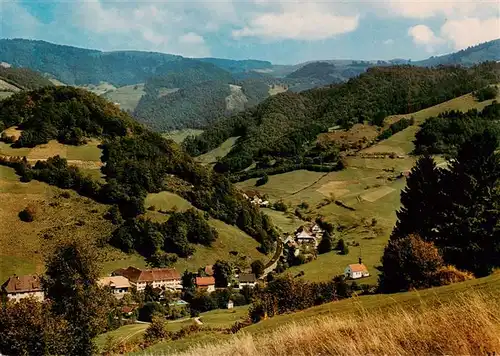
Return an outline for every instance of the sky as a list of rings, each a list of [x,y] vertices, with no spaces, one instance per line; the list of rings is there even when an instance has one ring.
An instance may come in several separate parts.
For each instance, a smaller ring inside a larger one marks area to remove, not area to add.
[[[117,50],[142,50],[177,54],[189,57],[209,57],[268,60],[276,64],[294,64],[309,60],[330,59],[356,59],[367,60],[399,58],[417,60],[452,52],[483,42],[500,38],[500,0],[332,0],[315,1],[303,0],[213,0],[172,1],[166,0],[0,0],[0,38],[26,38],[106,51]]]

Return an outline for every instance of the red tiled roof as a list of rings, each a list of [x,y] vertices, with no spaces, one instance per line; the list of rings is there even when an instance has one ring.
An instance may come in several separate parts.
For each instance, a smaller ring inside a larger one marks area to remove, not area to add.
[[[8,293],[34,292],[40,291],[42,290],[41,286],[40,279],[37,275],[28,275],[18,276],[14,275],[7,280],[1,287]]]
[[[352,272],[361,272],[368,271],[366,266],[363,264],[350,264],[349,267],[350,267]]]
[[[181,276],[177,270],[173,268],[158,268],[146,270],[142,270],[134,267],[128,267],[127,269],[123,269],[115,271],[114,273],[119,274],[125,277],[131,281],[136,283],[139,282],[146,282],[161,281],[168,280],[166,281],[176,280],[180,280]]]
[[[204,287],[212,285],[215,285],[215,281],[214,277],[196,277],[196,285],[199,287]]]

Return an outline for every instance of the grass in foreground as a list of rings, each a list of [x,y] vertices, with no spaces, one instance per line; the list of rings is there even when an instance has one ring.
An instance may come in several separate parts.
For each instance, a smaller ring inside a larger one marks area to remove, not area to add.
[[[214,356],[235,355],[295,355],[299,356],[320,355],[403,355],[486,354],[500,349],[500,320],[498,313],[500,300],[497,294],[474,292],[459,296],[451,302],[429,305],[424,303],[414,308],[394,308],[389,313],[378,312],[370,313],[361,311],[358,315],[328,316],[285,325],[266,335],[252,336],[248,334],[242,334],[222,344],[197,347],[179,355],[191,356],[198,355]]]

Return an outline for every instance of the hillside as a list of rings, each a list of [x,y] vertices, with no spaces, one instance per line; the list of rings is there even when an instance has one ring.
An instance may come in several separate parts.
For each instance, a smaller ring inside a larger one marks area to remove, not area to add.
[[[319,353],[348,355],[371,354],[440,354],[444,348],[447,354],[476,354],[479,347],[496,350],[500,342],[497,336],[500,325],[495,311],[498,307],[498,291],[500,287],[499,274],[488,277],[426,290],[386,295],[375,295],[361,296],[333,302],[294,313],[272,317],[244,328],[234,335],[229,335],[212,331],[201,332],[179,340],[159,343],[137,354],[143,355],[161,353],[189,356],[193,355],[232,355],[243,350],[249,355],[314,355]],[[230,315],[221,313],[218,319],[229,321]],[[471,335],[470,322],[477,326]],[[207,317],[207,326],[211,327],[211,320]]]
[[[16,92],[22,90],[37,89],[46,86],[53,86],[52,82],[38,73],[26,68],[16,68],[0,66],[0,99],[6,98]]]
[[[315,89],[298,94],[285,93],[269,98],[255,108],[234,116],[217,121],[201,135],[184,141],[184,146],[193,155],[198,155],[215,148],[230,137],[242,136],[232,150],[214,167],[218,172],[238,173],[237,180],[258,176],[266,172],[274,174],[301,168],[319,166],[317,170],[338,170],[339,152],[348,149],[331,145],[319,145],[315,142],[317,135],[336,125],[347,129],[358,123],[362,124],[366,122],[376,126],[381,125],[379,117],[383,118],[388,114],[406,114],[429,107],[482,87],[489,83],[497,83],[499,78],[498,65],[490,63],[470,68],[442,67],[431,69],[407,66],[370,68],[366,73],[345,83],[327,88]],[[253,164],[258,164],[254,171],[239,172]]]
[[[261,251],[268,252],[277,236],[270,221],[240,195],[238,191],[223,177],[212,174],[197,164],[173,142],[147,130],[114,105],[86,91],[69,87],[50,87],[16,94],[0,103],[0,122],[8,133],[4,137],[14,144],[2,143],[0,163],[13,169],[23,182],[41,181],[50,185],[41,184],[42,188],[51,191],[53,186],[72,190],[96,203],[100,207],[95,209],[96,219],[102,220],[107,229],[102,235],[96,230],[96,241],[109,248],[107,242],[138,260],[137,253],[141,254],[143,261],[157,251],[176,254],[182,259],[195,255],[193,263],[211,262],[228,251],[229,245],[250,256],[258,256],[256,246]],[[205,213],[201,215],[192,209],[184,212],[159,212],[161,219],[146,214],[146,196],[161,191],[171,191]],[[30,235],[28,231],[24,236],[28,241],[39,241],[42,235]],[[9,221],[16,219],[18,211],[9,211]],[[183,231],[186,221],[190,221],[189,229]],[[15,198],[23,205],[30,202]],[[247,241],[239,244],[234,238]],[[45,218],[40,207],[41,221]],[[26,159],[14,159],[18,155]],[[9,189],[5,193],[15,193]]]
[[[500,61],[500,39],[491,41],[487,42],[453,53],[441,56],[434,57],[434,56],[422,61],[413,62],[414,65],[425,66],[450,65],[451,64],[468,66],[487,61]]]
[[[1,39],[0,44],[0,60],[9,63],[14,67],[23,67],[28,68],[51,75],[60,81],[69,85],[98,84],[103,81],[118,86],[130,85],[144,82],[154,74],[164,74],[173,67],[189,69],[193,63],[215,67],[219,63],[223,69],[235,70],[239,72],[244,71],[248,68],[268,67],[268,62],[252,61],[238,61],[211,59],[206,59],[198,61],[179,56],[161,53],[133,51],[100,52],[102,51],[53,44],[48,42],[19,39]]]

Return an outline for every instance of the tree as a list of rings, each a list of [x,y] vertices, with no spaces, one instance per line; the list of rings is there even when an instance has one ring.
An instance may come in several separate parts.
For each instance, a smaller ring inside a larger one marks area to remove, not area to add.
[[[331,251],[333,247],[333,244],[332,239],[330,235],[327,231],[325,231],[320,242],[318,246],[318,253],[321,254],[327,253]]]
[[[440,198],[441,194],[440,177],[440,172],[431,156],[423,156],[417,161],[408,178],[406,187],[401,193],[401,208],[397,213],[398,220],[391,236],[391,240],[404,237],[410,234],[416,234],[427,239],[432,239],[435,234],[434,230],[437,221]]]
[[[184,290],[186,291],[190,290],[194,290],[196,286],[195,285],[195,274],[186,270],[185,270],[182,276],[182,285]]]
[[[338,242],[336,247],[336,251],[337,249],[341,255],[346,255],[349,253],[349,249],[347,245],[343,239],[341,237]]]
[[[432,242],[427,242],[416,235],[411,235],[404,238],[390,240],[384,251],[381,261],[382,265],[380,268],[381,273],[379,276],[379,286],[382,292],[390,293],[409,290],[412,288],[426,288],[432,286],[435,274],[443,264],[443,259],[438,250]]]
[[[498,138],[494,132],[486,129],[483,133],[474,135],[462,145],[455,159],[450,162],[450,168],[443,178],[444,204],[443,212],[439,217],[440,222],[437,227],[440,235],[435,244],[442,249],[444,258],[447,264],[451,264],[462,270],[470,271],[477,276],[484,276],[490,274],[493,268],[500,265],[500,156],[496,152],[498,145]]]
[[[218,260],[213,266],[213,267],[215,282],[216,287],[221,288],[227,288],[228,285],[230,281],[232,274],[232,268],[229,262],[220,260]]]
[[[105,330],[112,296],[98,286],[97,282],[100,274],[99,258],[95,247],[86,241],[74,240],[58,246],[57,250],[46,259],[46,274],[43,280],[43,285],[46,295],[51,302],[51,310],[53,314],[66,320],[68,324],[67,341],[70,348],[66,354],[71,355],[90,355],[96,352],[96,348],[93,342],[93,338]]]
[[[264,174],[262,177],[257,180],[255,184],[256,186],[260,186],[265,185],[268,181],[269,179],[267,174]]]
[[[164,268],[169,267],[176,263],[177,261],[177,255],[170,253],[166,253],[161,251],[157,251],[147,259],[147,262],[150,267],[157,268]]]
[[[260,260],[256,260],[251,263],[251,267],[252,273],[256,275],[257,279],[258,278],[264,273],[264,263]]]
[[[49,301],[42,303],[33,298],[25,298],[17,302],[7,302],[4,306],[0,308],[0,353],[7,355],[59,355],[68,354],[69,348],[68,342],[66,335],[68,325],[66,321],[60,317],[51,314]]]
[[[167,327],[167,323],[162,317],[158,316],[153,316],[151,323],[146,330],[144,335],[144,339],[147,343],[151,344],[160,340],[170,339],[172,335],[170,331],[168,331]]]

